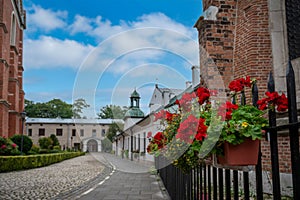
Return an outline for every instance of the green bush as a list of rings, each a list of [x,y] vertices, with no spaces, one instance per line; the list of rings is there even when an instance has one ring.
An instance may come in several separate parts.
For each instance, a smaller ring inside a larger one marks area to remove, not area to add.
[[[53,150],[57,150],[61,151],[61,147],[59,145],[57,146],[53,146]]]
[[[51,133],[50,137],[53,143],[52,142],[53,147],[56,146],[60,146],[59,140],[57,139],[56,135],[52,134]]]
[[[20,153],[18,149],[18,145],[14,143],[9,139],[4,138],[0,136],[0,155],[20,155]]]
[[[33,143],[31,139],[26,135],[15,135],[10,138],[14,143],[18,145],[18,150],[21,151],[22,136],[23,138],[23,148],[22,152],[26,154],[27,154],[27,153],[31,148]]]
[[[39,153],[40,149],[39,146],[33,144],[31,150],[30,151],[37,153]]]
[[[50,152],[50,150],[48,149],[40,149],[39,152],[39,154],[46,154]]]
[[[50,153],[60,153],[62,151],[55,149],[53,149],[48,152]]]
[[[39,155],[19,156],[0,156],[0,172],[4,172],[20,170],[29,169],[33,168],[46,166],[55,163],[68,159],[83,155],[85,154],[82,152],[65,152],[63,153],[47,154]]]
[[[35,155],[39,153],[31,150],[27,152],[27,155]]]
[[[39,139],[39,145],[41,149],[50,149],[53,144],[53,142],[51,138],[47,137],[43,137]]]

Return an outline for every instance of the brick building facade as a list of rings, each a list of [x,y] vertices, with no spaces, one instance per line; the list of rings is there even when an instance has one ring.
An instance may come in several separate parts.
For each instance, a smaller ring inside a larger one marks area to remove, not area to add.
[[[26,19],[26,15],[23,6],[22,0],[0,0],[0,136],[9,137],[15,134],[20,134],[22,131],[22,120],[21,113],[24,108],[23,74],[23,32],[26,27],[25,21]]]
[[[262,97],[267,89],[267,82],[270,71],[272,72],[275,80],[275,90],[281,92],[286,92],[286,86],[285,79],[287,63],[290,59],[295,71],[297,100],[298,108],[300,108],[300,34],[300,20],[299,16],[300,10],[300,6],[299,1],[287,0],[203,0],[204,15],[199,18],[195,25],[199,33],[200,59],[200,68],[202,81],[211,89],[217,89],[221,91],[226,88],[231,80],[247,75],[257,80],[259,91],[259,96]],[[286,132],[282,131],[279,135],[278,141],[279,147],[279,153],[280,171],[283,173],[291,173],[291,167],[290,155],[289,138]],[[263,168],[269,171],[271,168],[269,141],[262,140],[262,150]],[[247,91],[249,95],[250,90]]]

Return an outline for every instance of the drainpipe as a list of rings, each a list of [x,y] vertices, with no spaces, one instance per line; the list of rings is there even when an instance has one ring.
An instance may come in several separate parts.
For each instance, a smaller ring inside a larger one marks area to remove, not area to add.
[[[132,129],[130,129],[131,137],[131,149],[130,147],[131,151],[131,161],[133,161],[133,134]]]
[[[70,137],[69,130],[69,124],[67,122],[67,148],[69,148],[69,135]]]

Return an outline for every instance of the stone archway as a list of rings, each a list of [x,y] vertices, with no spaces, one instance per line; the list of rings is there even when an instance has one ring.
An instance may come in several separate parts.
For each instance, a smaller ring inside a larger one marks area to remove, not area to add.
[[[92,139],[88,141],[87,144],[87,150],[90,152],[98,152],[98,142],[96,140]]]

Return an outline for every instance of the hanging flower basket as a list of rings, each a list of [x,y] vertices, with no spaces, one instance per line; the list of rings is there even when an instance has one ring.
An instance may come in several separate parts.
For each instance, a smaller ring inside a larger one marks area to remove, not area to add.
[[[222,165],[233,166],[242,166],[253,165],[257,165],[258,160],[259,146],[259,142],[260,142],[257,138],[257,140],[246,139],[243,143],[236,145],[231,144],[227,142],[224,143],[224,156],[218,156],[218,163]]]

